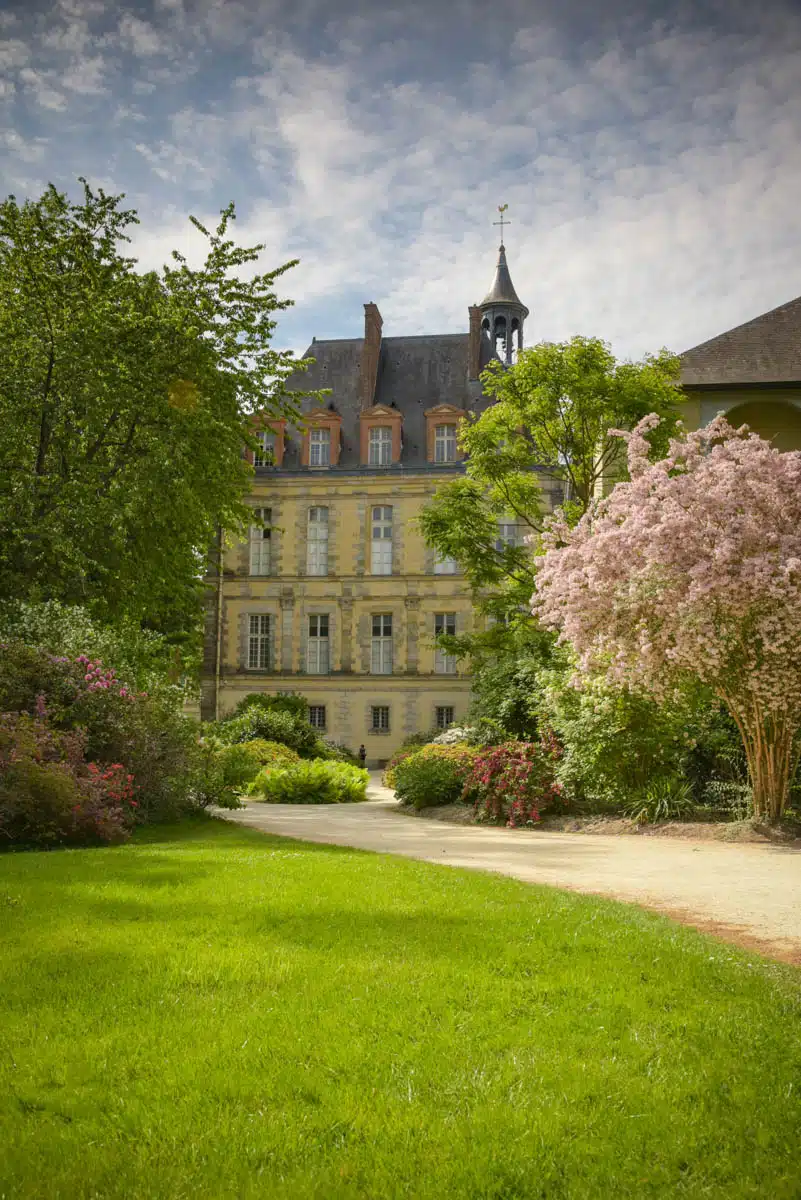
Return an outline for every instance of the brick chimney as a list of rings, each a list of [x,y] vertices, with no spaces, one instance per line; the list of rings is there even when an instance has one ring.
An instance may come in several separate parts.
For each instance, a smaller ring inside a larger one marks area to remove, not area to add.
[[[478,306],[470,306],[468,310],[469,315],[468,364],[468,379],[475,380],[479,377],[481,366],[481,333],[482,309]]]
[[[371,408],[375,402],[375,396],[380,354],[383,321],[376,303],[371,302],[364,305],[365,315],[365,329],[361,360],[360,377],[360,397],[362,410]]]

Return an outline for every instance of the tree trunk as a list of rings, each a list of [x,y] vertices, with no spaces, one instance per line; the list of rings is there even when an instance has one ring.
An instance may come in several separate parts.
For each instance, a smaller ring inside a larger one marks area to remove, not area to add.
[[[753,795],[754,817],[771,822],[780,820],[786,808],[798,758],[795,747],[797,728],[784,714],[766,711],[756,701],[740,707],[724,697],[742,737]]]

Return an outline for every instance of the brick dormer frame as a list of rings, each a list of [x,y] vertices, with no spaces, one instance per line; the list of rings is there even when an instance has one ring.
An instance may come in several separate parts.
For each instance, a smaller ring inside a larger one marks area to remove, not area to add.
[[[276,467],[282,467],[285,450],[285,430],[286,422],[284,418],[274,418],[266,414],[254,414],[250,421],[250,432],[254,434],[263,431],[270,431],[275,435],[274,454]],[[253,465],[254,461],[254,451],[247,448],[246,453],[247,461]]]
[[[371,429],[377,427],[390,427],[392,431],[392,443],[391,464],[400,462],[402,443],[402,424],[403,418],[399,409],[385,405],[378,404],[363,410],[360,414],[360,463],[368,466],[369,452],[369,438]]]
[[[456,425],[458,434],[458,427],[460,423],[467,415],[464,409],[448,404],[443,404],[425,411],[426,429],[426,455],[428,463],[435,463],[435,435],[436,427],[440,425]],[[461,461],[464,457],[463,451],[457,446],[455,462]]]
[[[336,466],[339,462],[341,443],[341,429],[342,419],[340,414],[327,408],[318,408],[303,414],[301,451],[300,460],[302,466],[308,467],[310,463],[310,430],[315,429],[328,428],[330,432],[330,466]],[[323,470],[326,468],[322,467],[317,469]]]

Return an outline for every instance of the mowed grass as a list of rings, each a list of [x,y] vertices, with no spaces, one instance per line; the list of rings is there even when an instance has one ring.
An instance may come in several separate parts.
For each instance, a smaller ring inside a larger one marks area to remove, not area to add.
[[[151,831],[125,848],[0,856],[0,1196],[47,1198],[312,1197],[517,1198],[540,1197],[798,1197],[801,1193],[801,973],[754,958],[638,909],[485,875],[324,846],[288,842],[206,819],[178,829]]]

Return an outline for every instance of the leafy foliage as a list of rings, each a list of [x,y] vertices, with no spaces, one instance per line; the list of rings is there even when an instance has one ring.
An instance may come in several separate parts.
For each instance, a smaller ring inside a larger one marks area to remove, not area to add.
[[[563,507],[569,523],[576,521],[589,505],[598,487],[614,467],[624,468],[619,443],[609,433],[610,428],[632,428],[647,412],[658,412],[666,421],[653,437],[655,449],[664,444],[677,415],[677,360],[665,351],[636,363],[617,363],[603,341],[579,336],[562,343],[546,343],[524,350],[511,368],[493,362],[482,375],[483,390],[495,400],[477,419],[461,424],[460,443],[467,455],[466,475],[443,486],[423,512],[419,523],[427,542],[443,556],[454,557],[476,593],[480,609],[504,623],[488,632],[459,638],[444,648],[471,658],[480,697],[484,687],[496,693],[521,653],[520,637],[530,640],[532,657],[539,660],[552,639],[532,628],[528,612],[535,579],[534,548],[523,543],[527,538],[539,541],[548,508],[542,488],[548,478],[567,484],[570,498]],[[525,725],[525,678],[520,679],[520,701],[508,715],[514,732],[525,737],[534,731]],[[499,522],[516,523],[515,538],[499,538]],[[489,705],[475,711],[504,721]]]
[[[40,198],[19,204],[13,196],[0,205],[0,422],[0,527],[0,597],[84,604],[104,619],[145,621],[176,638],[195,636],[200,616],[201,566],[218,524],[234,529],[248,521],[245,499],[252,473],[242,455],[252,412],[289,413],[282,382],[299,366],[289,353],[271,348],[276,315],[290,303],[277,297],[276,283],[292,262],[268,272],[248,274],[264,247],[240,247],[229,237],[235,209],[229,204],[213,232],[189,218],[208,244],[205,262],[195,270],[175,251],[172,265],[143,275],[122,251],[137,214],[121,207],[122,197],[95,192],[82,179],[83,195],[76,203],[51,185]]]
[[[478,752],[465,744],[443,745],[432,743],[414,752],[400,760],[393,769],[394,786],[398,800],[419,809],[455,803],[461,799],[465,785]]]
[[[339,762],[315,760],[295,763],[286,767],[268,768],[261,771],[247,790],[250,796],[273,803],[304,804],[322,804],[356,802],[365,800],[369,775],[366,770]]]
[[[308,702],[303,695],[295,692],[280,692],[276,693],[252,692],[243,697],[237,704],[231,713],[222,719],[224,723],[242,715],[254,707],[260,708],[268,711],[287,713],[297,721],[307,723],[308,717]]]
[[[304,757],[311,757],[318,738],[316,732],[304,717],[299,718],[289,711],[258,704],[252,704],[242,709],[240,714],[217,724],[213,731],[223,741],[229,744],[261,739],[280,743],[290,747]]]

